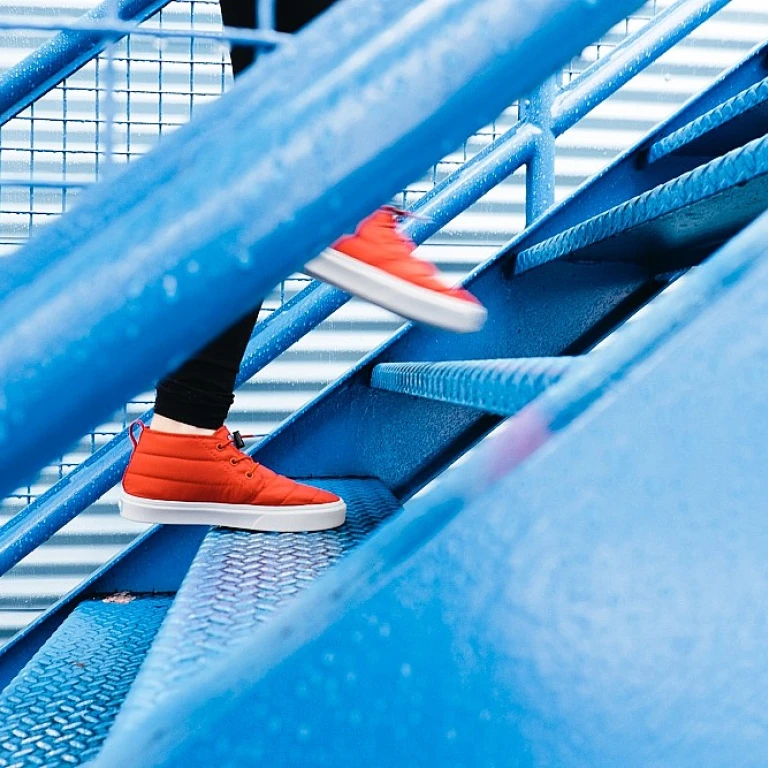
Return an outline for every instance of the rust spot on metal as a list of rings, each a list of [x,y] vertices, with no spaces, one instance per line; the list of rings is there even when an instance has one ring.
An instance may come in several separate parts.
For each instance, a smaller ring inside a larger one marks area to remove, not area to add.
[[[103,602],[108,603],[124,604],[129,603],[136,599],[135,597],[128,592],[124,591],[109,596],[103,599]]]

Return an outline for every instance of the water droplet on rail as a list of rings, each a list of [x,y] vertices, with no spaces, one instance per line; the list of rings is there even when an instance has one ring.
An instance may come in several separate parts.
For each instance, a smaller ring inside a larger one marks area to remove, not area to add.
[[[236,251],[235,258],[236,262],[241,266],[246,268],[250,267],[253,259],[252,254],[250,250],[246,248]]]
[[[173,300],[176,298],[178,289],[178,280],[172,275],[165,275],[162,281],[163,290],[166,296],[169,300]]]

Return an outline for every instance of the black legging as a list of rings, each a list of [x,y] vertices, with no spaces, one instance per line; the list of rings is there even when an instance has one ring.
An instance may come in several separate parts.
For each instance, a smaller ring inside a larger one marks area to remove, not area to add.
[[[216,429],[224,423],[234,399],[234,384],[246,347],[254,328],[260,309],[259,305],[174,372],[158,383],[155,412],[165,417],[201,428]],[[275,26],[278,31],[288,33],[296,32],[333,4],[334,0],[277,0],[275,10]],[[220,0],[224,24],[229,27],[256,28],[256,0]],[[252,64],[255,58],[253,47],[235,45],[231,50],[232,64],[235,77]]]

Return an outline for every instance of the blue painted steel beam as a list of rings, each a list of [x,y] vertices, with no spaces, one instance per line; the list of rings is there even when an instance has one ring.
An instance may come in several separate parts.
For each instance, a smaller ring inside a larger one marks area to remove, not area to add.
[[[547,79],[528,99],[521,103],[521,111],[525,120],[537,129],[537,135],[534,150],[527,165],[526,184],[526,224],[530,225],[546,212],[555,203],[555,174],[556,134],[553,129],[553,119],[552,115],[554,100],[559,89],[559,77]]]
[[[136,392],[141,391],[238,318],[276,284],[370,211],[557,67],[573,52],[640,5],[638,0],[591,2],[564,0],[501,2],[494,0],[427,0],[420,4],[348,0],[328,12],[295,38],[302,53],[281,49],[260,68],[246,73],[232,91],[185,130],[126,170],[117,183],[89,190],[98,215],[86,225],[87,239],[0,304],[0,377],[5,408],[0,416],[0,493],[11,490]],[[162,186],[147,182],[161,164],[172,177]],[[42,229],[31,251],[59,241]],[[218,117],[239,100],[222,126]],[[68,392],[66,404],[57,395]]]
[[[567,377],[477,449],[475,454],[278,618],[224,662],[192,684],[135,730],[109,740],[96,766],[122,767],[140,753],[146,767],[256,761],[279,752],[285,765],[374,763],[385,748],[388,760],[412,765],[503,764],[511,757],[521,765],[762,765],[768,739],[753,719],[765,696],[765,608],[758,598],[766,588],[764,505],[765,401],[760,387],[768,359],[765,329],[768,312],[768,219],[767,215],[616,335],[615,343],[598,348],[577,374]],[[540,457],[510,474],[519,462],[621,380],[622,389]],[[752,344],[732,344],[746,324]],[[713,592],[713,562],[726,581]],[[733,369],[755,373],[733,383]],[[669,505],[659,504],[659,487],[668,491]]]
[[[370,386],[393,392],[461,405],[505,416],[516,413],[577,365],[575,358],[567,357],[529,358],[407,363],[383,363],[374,367]]]
[[[6,123],[101,52],[111,43],[121,37],[93,31],[63,31],[0,76],[0,126]],[[84,15],[81,20],[88,22],[104,21],[116,16],[123,21],[143,21],[165,6],[170,0],[107,0]]]

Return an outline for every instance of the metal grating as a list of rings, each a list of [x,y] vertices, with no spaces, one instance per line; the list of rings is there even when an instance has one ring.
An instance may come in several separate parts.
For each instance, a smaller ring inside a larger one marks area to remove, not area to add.
[[[152,38],[135,34],[84,68],[0,130],[0,255],[13,251],[37,228],[74,204],[80,188],[144,152],[228,86],[231,77],[227,53],[219,42],[197,38]],[[558,140],[558,199],[567,194],[753,46],[768,35],[768,11],[761,0],[734,0],[731,6]],[[400,325],[395,316],[353,301],[245,386],[238,395],[233,411],[232,426],[248,433],[264,434]],[[113,495],[109,494],[0,581],[0,635],[9,635],[124,545],[141,529],[117,518]],[[423,246],[424,254],[458,277],[523,227],[524,221],[524,178],[518,173]],[[152,401],[148,393],[130,403],[108,423],[95,430],[30,485],[17,491],[0,506],[0,523],[22,508],[110,437]],[[405,190],[399,203],[409,204],[513,124],[518,115],[515,105]],[[144,27],[186,29],[200,33],[220,30],[221,20],[216,0],[175,0]],[[655,0],[573,61],[562,75],[565,83],[672,2]],[[4,4],[2,18],[75,19],[95,3],[84,0]],[[0,70],[12,65],[44,41],[48,33],[0,33]],[[280,285],[269,298],[265,311],[278,307],[304,284],[299,276]]]

